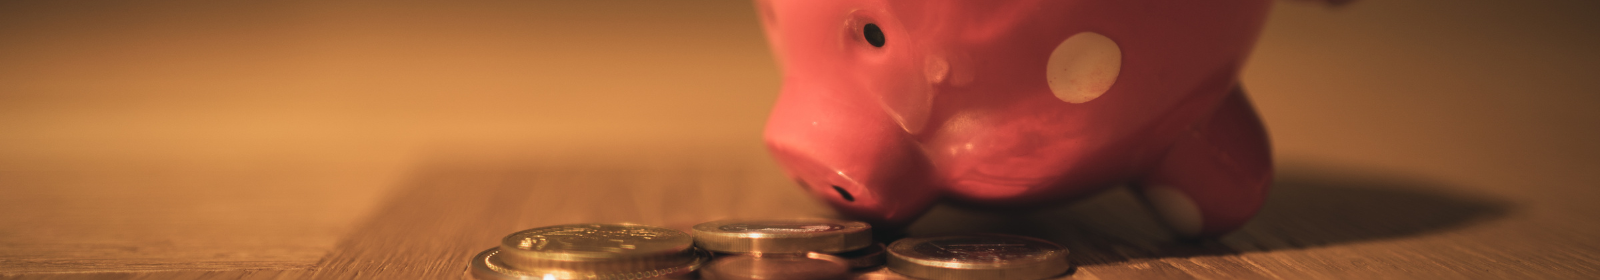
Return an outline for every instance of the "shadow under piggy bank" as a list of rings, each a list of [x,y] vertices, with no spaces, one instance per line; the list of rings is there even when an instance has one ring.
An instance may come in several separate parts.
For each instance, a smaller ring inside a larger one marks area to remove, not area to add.
[[[1160,225],[1151,212],[1128,190],[1121,188],[1064,206],[1024,211],[995,211],[967,209],[940,205],[906,230],[912,236],[984,232],[1011,233],[1045,238],[1069,247],[1074,265],[1091,265],[1125,262],[1136,259],[1240,254],[1245,252],[1308,248],[1384,239],[1405,238],[1447,232],[1505,216],[1511,210],[1511,204],[1493,198],[1469,195],[1464,189],[1396,177],[1308,168],[1280,168],[1266,204],[1256,217],[1242,229],[1218,239],[1182,242]]]

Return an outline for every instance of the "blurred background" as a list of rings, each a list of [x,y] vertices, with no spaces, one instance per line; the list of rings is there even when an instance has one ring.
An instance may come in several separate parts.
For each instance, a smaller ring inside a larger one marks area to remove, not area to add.
[[[305,268],[323,258],[420,166],[456,158],[537,157],[571,158],[694,157],[750,158],[749,163],[771,170],[759,134],[779,87],[779,76],[749,1],[0,1],[0,274],[191,269]],[[1244,84],[1268,124],[1280,169],[1289,174],[1347,174],[1428,182],[1437,191],[1506,201],[1516,222],[1482,237],[1527,240],[1504,254],[1529,257],[1561,244],[1588,246],[1571,256],[1588,261],[1571,269],[1594,272],[1600,187],[1600,33],[1600,3],[1575,0],[1367,0],[1334,7],[1317,1],[1279,1],[1244,73]]]

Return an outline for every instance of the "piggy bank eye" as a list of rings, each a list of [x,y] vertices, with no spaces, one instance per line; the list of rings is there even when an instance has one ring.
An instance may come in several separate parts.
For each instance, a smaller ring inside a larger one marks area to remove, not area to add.
[[[875,24],[868,23],[864,26],[862,30],[864,38],[867,42],[875,47],[882,47],[885,42],[885,36],[880,28]]]

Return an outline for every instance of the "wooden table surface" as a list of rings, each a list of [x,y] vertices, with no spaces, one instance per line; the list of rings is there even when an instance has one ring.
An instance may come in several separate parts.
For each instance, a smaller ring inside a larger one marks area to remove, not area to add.
[[[194,3],[18,1],[0,3],[0,279],[462,278],[468,258],[514,230],[562,223],[627,221],[681,228],[719,218],[833,215],[786,180],[761,148],[759,133],[780,81],[749,3],[742,1],[519,1],[340,3],[233,1]],[[1007,232],[1043,237],[1069,246],[1076,269],[1064,279],[1233,278],[1600,278],[1600,128],[1600,5],[1589,1],[1367,0],[1336,7],[1304,1],[1279,2],[1245,73],[1244,82],[1270,128],[1279,171],[1268,206],[1245,229],[1220,239],[1196,243],[1175,242],[1124,189],[1046,210],[1000,213],[940,206],[909,229],[913,235],[965,232]]]

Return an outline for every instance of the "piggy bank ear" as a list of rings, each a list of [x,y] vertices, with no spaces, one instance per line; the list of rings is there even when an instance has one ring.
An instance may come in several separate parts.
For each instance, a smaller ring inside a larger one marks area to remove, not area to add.
[[[772,55],[780,67],[783,63],[780,49],[781,45],[779,40],[781,36],[778,32],[778,20],[771,3],[772,0],[753,0],[753,3],[763,28],[764,34],[766,34],[770,51]]]
[[[769,34],[774,31],[776,20],[776,15],[770,2],[772,0],[753,0],[753,4],[759,18],[766,32]]]

